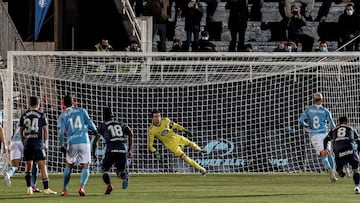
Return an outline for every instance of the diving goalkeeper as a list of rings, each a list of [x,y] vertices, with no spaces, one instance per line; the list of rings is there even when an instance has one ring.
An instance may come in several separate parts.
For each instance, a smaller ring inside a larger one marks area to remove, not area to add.
[[[152,123],[149,128],[148,145],[150,151],[155,154],[156,158],[159,160],[161,159],[161,155],[153,146],[154,141],[154,137],[160,140],[165,146],[169,150],[177,157],[181,158],[187,163],[191,166],[201,171],[201,174],[204,175],[206,174],[206,169],[201,166],[196,162],[192,159],[187,156],[182,150],[183,147],[188,146],[197,151],[202,152],[206,152],[206,150],[201,148],[195,143],[191,141],[185,137],[174,132],[174,128],[181,132],[187,132],[184,127],[178,124],[173,122],[168,118],[164,118],[162,119],[160,111],[156,110],[151,113],[152,119]]]

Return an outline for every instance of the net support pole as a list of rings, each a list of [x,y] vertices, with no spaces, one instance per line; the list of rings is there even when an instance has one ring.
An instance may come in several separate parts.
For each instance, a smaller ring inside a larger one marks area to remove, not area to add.
[[[144,16],[139,18],[140,25],[141,31],[141,45],[143,52],[148,53],[152,52],[153,24],[153,20],[151,16]],[[142,65],[141,72],[141,80],[144,81],[149,81],[150,79],[150,66],[151,58],[147,56],[146,63]]]
[[[13,58],[11,52],[8,52],[7,57],[7,68],[3,70],[4,72],[2,80],[3,84],[3,102],[4,106],[3,125],[5,138],[8,144],[13,131],[13,122],[12,124],[13,116]]]

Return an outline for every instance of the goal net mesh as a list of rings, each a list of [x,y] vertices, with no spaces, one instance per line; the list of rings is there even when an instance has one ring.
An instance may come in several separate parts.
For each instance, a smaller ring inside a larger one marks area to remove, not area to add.
[[[49,119],[50,148],[48,152],[48,170],[52,173],[63,172],[64,158],[59,149],[57,119],[62,110],[61,99],[68,93],[76,98],[80,106],[85,108],[96,124],[102,122],[102,111],[104,107],[111,107],[115,116],[129,125],[134,131],[133,157],[129,166],[130,173],[192,173],[196,171],[164,148],[161,143],[155,140],[155,147],[163,154],[163,159],[159,161],[149,151],[147,145],[147,133],[151,120],[149,113],[156,108],[162,112],[162,116],[182,125],[193,134],[188,138],[207,150],[208,154],[201,154],[185,147],[184,152],[212,173],[263,172],[317,172],[325,170],[311,145],[308,136],[300,126],[298,120],[303,110],[312,103],[312,94],[319,90],[325,97],[324,105],[332,112],[335,122],[341,115],[347,115],[352,125],[358,128],[359,122],[359,58],[357,54],[347,53],[290,53],[138,53],[118,52],[108,53],[86,52],[8,52],[8,69],[1,70],[2,82],[4,90],[4,128],[7,141],[10,139],[14,124],[27,107],[27,97],[34,95],[42,99],[41,107]],[[103,139],[96,153],[97,157],[91,165],[91,172],[100,172],[104,152]],[[3,167],[10,163],[3,158]]]

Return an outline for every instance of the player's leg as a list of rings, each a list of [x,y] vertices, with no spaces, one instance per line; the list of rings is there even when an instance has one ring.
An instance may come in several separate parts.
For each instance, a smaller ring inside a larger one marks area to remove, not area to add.
[[[184,146],[191,147],[193,150],[198,151],[203,151],[196,143],[191,141],[185,137],[181,137],[180,142],[179,144]],[[206,150],[205,151],[206,153]]]
[[[127,153],[119,153],[118,152],[117,157],[115,160],[115,166],[117,169],[117,174],[118,178],[122,179],[123,180],[122,185],[122,189],[126,189],[128,187],[129,179],[129,175],[126,169],[127,163]]]
[[[11,167],[8,168],[7,171],[4,172],[4,181],[6,186],[10,187],[11,185],[11,178],[18,168],[19,166],[20,161],[23,155],[23,145],[21,141],[12,141],[10,145],[10,153]]]
[[[49,188],[49,180],[48,176],[47,167],[45,159],[45,151],[42,149],[39,149],[35,150],[35,160],[38,165],[40,172],[41,177],[43,185],[43,190],[44,188],[43,194],[47,195],[52,194],[57,194],[57,192],[53,191]]]
[[[31,172],[32,172],[31,181],[33,192],[40,192],[42,191],[38,188],[36,183],[37,181],[38,169],[37,164],[34,160],[33,165]]]
[[[77,158],[78,148],[78,146],[74,144],[75,145],[70,145],[66,153],[66,160],[64,172],[63,181],[63,189],[61,195],[62,196],[67,196],[68,192],[70,179],[72,170],[72,167],[75,162]]]
[[[206,173],[206,169],[201,166],[196,162],[185,154],[182,150],[180,146],[173,146],[170,148],[168,148],[170,151],[174,153],[174,155],[181,158],[187,163],[191,166],[201,171],[202,175],[205,175]]]
[[[349,162],[349,163],[353,170],[353,179],[355,187],[354,189],[355,193],[356,194],[360,194],[360,160],[359,155],[357,151],[354,151],[353,156],[353,157]]]
[[[61,194],[61,196],[67,196],[69,187],[70,178],[71,176],[72,164],[66,161],[64,172],[63,181],[63,190]]]
[[[78,192],[80,196],[85,196],[85,191],[84,189],[87,182],[90,174],[89,171],[89,164],[91,161],[91,155],[90,144],[79,144],[79,149],[78,160],[81,164],[82,169],[80,181],[80,187]]]
[[[25,160],[25,178],[27,190],[27,194],[30,195],[34,194],[33,193],[31,185],[31,174],[32,162],[33,164],[32,160]]]
[[[113,186],[112,186],[110,177],[109,172],[110,169],[113,164],[113,162],[112,157],[110,152],[106,152],[105,155],[105,156],[102,162],[102,167],[103,175],[102,177],[103,181],[106,185],[106,190],[104,194],[110,194],[113,189]]]
[[[330,173],[330,179],[332,182],[336,182],[337,180],[335,173],[336,173],[334,159],[332,155],[327,155],[329,156],[325,156],[321,157],[321,159],[325,169]],[[313,135],[311,138],[311,142],[313,146],[316,151],[317,155],[320,155],[320,151],[324,149],[323,142],[324,139],[326,135],[324,134],[316,134],[318,135]]]

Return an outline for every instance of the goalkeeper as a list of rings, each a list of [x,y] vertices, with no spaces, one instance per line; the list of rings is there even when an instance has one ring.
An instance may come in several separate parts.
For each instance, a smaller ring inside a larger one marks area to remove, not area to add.
[[[356,194],[360,194],[360,162],[359,158],[358,149],[360,146],[360,140],[357,130],[347,125],[348,121],[347,117],[340,117],[338,126],[334,129],[325,137],[324,142],[324,146],[328,146],[328,142],[332,141],[333,151],[335,155],[336,169],[340,177],[344,177],[346,175],[351,178],[351,173],[348,167],[348,163],[352,167],[353,173],[353,179],[355,186],[354,190]],[[320,154],[324,156],[330,153],[330,148],[325,148],[327,149],[322,150]]]
[[[160,111],[156,110],[151,113],[152,119],[152,123],[149,128],[148,135],[149,133],[148,140],[148,146],[150,151],[155,154],[155,155],[158,160],[162,159],[160,153],[153,147],[154,137],[160,140],[165,146],[169,150],[176,156],[181,158],[187,163],[191,166],[201,171],[201,174],[204,175],[206,174],[206,169],[201,166],[196,162],[192,159],[187,156],[182,150],[183,147],[188,146],[197,151],[202,152],[206,152],[206,150],[199,147],[196,143],[192,142],[187,138],[176,133],[173,129],[191,134],[185,130],[185,128],[178,124],[173,122],[168,118],[164,118],[162,119]]]

